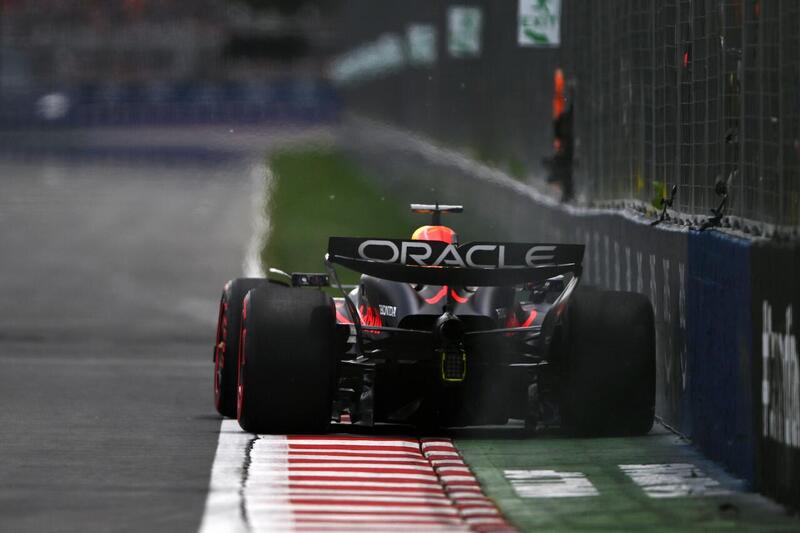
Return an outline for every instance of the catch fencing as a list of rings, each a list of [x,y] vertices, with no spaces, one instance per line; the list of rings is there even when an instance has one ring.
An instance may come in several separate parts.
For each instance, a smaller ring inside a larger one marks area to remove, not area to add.
[[[697,226],[722,200],[716,184],[727,185],[728,207],[721,224],[760,236],[777,230],[796,235],[800,222],[800,4],[795,0],[566,0],[545,2],[560,9],[560,47],[533,47],[519,45],[520,0],[409,0],[402,2],[346,1],[340,26],[343,37],[342,50],[332,69],[351,110],[416,131],[496,165],[524,181],[543,174],[542,157],[552,153],[551,107],[554,69],[563,68],[573,101],[576,145],[574,179],[578,198],[592,204],[656,204],[674,184],[679,187],[675,203],[679,222]],[[453,28],[453,10],[477,17],[477,48],[458,49]]]

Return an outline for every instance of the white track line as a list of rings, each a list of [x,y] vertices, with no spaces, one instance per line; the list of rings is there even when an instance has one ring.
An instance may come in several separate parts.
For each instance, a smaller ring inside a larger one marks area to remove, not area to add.
[[[685,463],[674,463],[672,464],[641,464],[619,465],[620,469],[628,476],[651,498],[668,498],[692,496],[713,496],[726,495],[731,492],[725,488],[716,480],[706,475],[704,471],[693,464]]]
[[[511,470],[504,470],[504,475],[519,498],[555,498],[599,496],[598,491],[585,474],[578,472],[560,472],[552,470],[523,470],[515,469]]]
[[[382,451],[406,451],[419,452],[419,445],[416,441],[395,440],[391,441],[381,440],[366,440],[362,441],[342,439],[316,439],[298,438],[289,442],[289,449],[294,450],[314,449],[312,450],[339,449],[346,451],[358,451],[363,448],[370,449],[378,449]]]
[[[286,465],[292,469],[333,468],[351,468],[384,469],[390,468],[395,469],[405,469],[430,472],[430,466],[420,462],[398,461],[392,461],[384,459],[374,459],[366,461],[361,460],[355,461],[349,459],[315,460],[300,460],[285,457],[281,458],[275,457],[259,457],[253,460],[253,464],[265,464],[263,465],[276,464]]]
[[[433,500],[446,500],[448,496],[445,496],[443,491],[437,492],[416,491],[400,492],[392,490],[361,490],[357,489],[347,490],[340,488],[317,488],[273,487],[269,493],[277,493],[281,492],[292,497],[296,496],[300,498],[308,496],[339,496],[344,497],[357,496],[367,498],[379,497],[386,496],[394,498],[421,498]]]
[[[310,481],[318,479],[321,481],[328,479],[353,478],[362,478],[366,480],[397,479],[409,480],[418,481],[436,481],[436,475],[432,473],[428,474],[404,473],[384,472],[345,472],[321,470],[307,471],[271,471],[271,472],[264,470],[264,478],[269,479],[270,483],[288,478],[289,481],[301,480]]]
[[[199,530],[202,533],[216,533],[223,532],[236,533],[249,531],[241,513],[242,500],[240,490],[247,450],[255,436],[240,431],[237,421],[225,419],[221,423],[219,439],[211,474],[210,484],[203,517]]]
[[[416,460],[421,460],[422,454],[403,449],[399,450],[386,450],[362,449],[355,450],[333,449],[299,449],[295,448],[290,451],[291,457],[301,457],[304,455],[313,455],[324,454],[335,455],[341,457],[355,457],[372,456],[387,457],[401,457],[412,458]]]

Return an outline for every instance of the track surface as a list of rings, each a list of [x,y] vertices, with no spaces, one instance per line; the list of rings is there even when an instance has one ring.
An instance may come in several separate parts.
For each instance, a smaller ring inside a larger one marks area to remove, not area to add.
[[[240,273],[252,222],[250,165],[163,166],[51,162],[0,163],[0,405],[0,531],[195,531],[203,511],[219,426],[211,400],[211,354],[218,293],[224,279]]]

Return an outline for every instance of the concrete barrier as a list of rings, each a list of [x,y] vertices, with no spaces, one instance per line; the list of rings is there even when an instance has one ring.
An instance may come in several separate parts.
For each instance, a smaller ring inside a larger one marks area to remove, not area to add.
[[[725,464],[733,471],[750,482],[754,481],[755,445],[753,410],[753,354],[751,260],[752,245],[750,241],[733,237],[714,231],[688,233],[687,323],[688,375],[691,382],[688,399],[691,405],[690,437],[708,456]]]
[[[756,443],[757,447],[756,476],[757,486],[768,494],[795,507],[800,507],[800,363],[798,359],[797,314],[800,302],[800,246],[796,243],[759,242],[753,245],[751,267],[753,283],[753,291],[751,309],[754,352],[752,383]]]

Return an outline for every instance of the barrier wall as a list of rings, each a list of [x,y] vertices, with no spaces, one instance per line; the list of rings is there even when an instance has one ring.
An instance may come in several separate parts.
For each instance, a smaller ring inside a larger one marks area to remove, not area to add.
[[[702,451],[759,490],[795,507],[800,507],[800,382],[793,312],[800,298],[796,277],[800,272],[799,245],[741,238],[712,229],[704,232],[663,224],[653,228],[652,220],[631,212],[578,208],[560,205],[494,170],[446,150],[425,148],[420,141],[398,136],[384,137],[361,124],[346,135],[350,150],[397,202],[430,201],[465,204],[465,215],[447,221],[459,231],[461,240],[543,240],[586,244],[583,283],[618,290],[630,290],[647,295],[654,306],[657,338],[657,413],[665,422],[691,438]]]
[[[764,242],[753,245],[752,253],[753,296],[751,306],[754,347],[752,384],[755,431],[758,447],[757,484],[779,500],[792,503],[796,507],[800,506],[800,370],[798,356],[796,314],[800,300],[800,247],[795,243],[779,243]]]
[[[752,482],[754,478],[755,444],[753,410],[752,403],[755,392],[753,388],[754,359],[751,302],[753,290],[751,283],[751,242],[711,230],[703,233],[695,231],[688,233],[687,323],[688,375],[691,381],[687,397],[692,406],[689,434],[694,442],[712,458],[726,464],[737,474]]]

